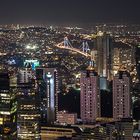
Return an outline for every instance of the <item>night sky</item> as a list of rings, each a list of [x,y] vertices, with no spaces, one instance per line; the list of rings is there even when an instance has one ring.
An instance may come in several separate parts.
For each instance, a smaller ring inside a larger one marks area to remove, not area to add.
[[[103,23],[103,22],[110,23],[115,23],[113,22],[122,23],[140,23],[140,9],[139,11],[140,4],[140,0],[0,0],[0,24],[32,24],[55,24],[53,25],[62,24],[84,24]]]

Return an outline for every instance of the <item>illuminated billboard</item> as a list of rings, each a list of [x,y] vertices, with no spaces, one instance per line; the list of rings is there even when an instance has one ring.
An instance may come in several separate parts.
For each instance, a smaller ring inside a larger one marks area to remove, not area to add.
[[[40,64],[38,60],[25,60],[24,62],[24,66],[29,67],[27,66],[31,66],[32,69],[35,70],[35,68],[39,66]]]

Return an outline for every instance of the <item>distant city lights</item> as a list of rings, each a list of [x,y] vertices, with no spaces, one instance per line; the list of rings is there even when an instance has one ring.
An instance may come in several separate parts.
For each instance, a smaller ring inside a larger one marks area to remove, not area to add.
[[[26,49],[30,50],[34,50],[38,48],[37,45],[33,45],[29,44],[26,46]]]

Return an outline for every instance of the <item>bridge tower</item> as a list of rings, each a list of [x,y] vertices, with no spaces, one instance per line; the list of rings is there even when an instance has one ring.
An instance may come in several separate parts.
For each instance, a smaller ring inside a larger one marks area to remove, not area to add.
[[[69,48],[69,47],[72,48],[72,46],[68,38],[69,37],[64,37],[64,41],[63,44],[64,42],[64,47]]]
[[[85,40],[82,44],[82,51],[85,53],[89,53],[90,51],[89,46],[87,40],[85,43]]]

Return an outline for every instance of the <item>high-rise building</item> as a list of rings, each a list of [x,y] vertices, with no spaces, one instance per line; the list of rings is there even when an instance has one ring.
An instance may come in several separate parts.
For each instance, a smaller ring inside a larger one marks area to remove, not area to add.
[[[23,68],[25,69],[20,69],[18,75],[18,80],[17,78],[18,82],[19,83],[27,83],[31,82],[32,76],[32,72],[30,68]]]
[[[79,100],[81,100],[80,104],[81,108],[81,118],[83,122],[87,123],[91,123],[96,121],[96,118],[100,117],[100,102],[99,85],[99,78],[97,73],[93,67],[92,65],[88,67],[86,71],[81,73],[80,85],[81,87],[81,96],[80,94],[81,99]]]
[[[97,51],[97,56],[96,61],[98,62],[95,62],[96,66],[97,66],[96,69],[100,77],[107,77],[108,80],[110,80],[112,75],[112,40],[109,34],[103,33],[104,32],[99,32],[97,33],[96,42],[96,47],[95,47]]]
[[[17,129],[16,125],[17,121],[16,116],[17,110],[16,93],[16,88],[10,86],[10,76],[9,72],[0,72],[0,139],[3,140],[15,140],[17,135]]]
[[[113,56],[113,74],[114,76],[122,65],[126,67],[126,69],[131,73],[129,74],[133,75],[132,79],[134,76],[134,81],[136,81],[136,74],[137,76],[136,67],[136,61],[135,57],[136,59],[135,52],[135,47],[126,45],[121,43],[115,43],[114,47]]]
[[[56,114],[58,110],[58,94],[57,96],[58,88],[57,71],[56,69],[52,68],[37,68],[36,71],[36,75],[38,86],[38,92],[40,96],[40,105],[41,121],[42,123],[46,123],[49,124],[54,123],[55,120],[56,122]]]
[[[116,75],[114,76],[113,81],[113,116],[114,120],[120,119],[123,118],[131,118],[131,94],[130,96],[131,88],[131,80],[130,75],[125,68],[120,68],[120,69]]]
[[[113,75],[117,74],[118,71],[120,67],[121,64],[122,66],[122,63],[120,61],[120,52],[119,48],[114,48],[113,59]]]
[[[17,87],[18,92],[17,93],[18,110],[17,113],[17,125],[18,139],[28,139],[39,140],[40,138],[40,121],[39,104],[39,95],[37,92],[37,90],[36,81],[29,76],[30,77],[26,76],[29,74],[27,73],[31,73],[31,69],[29,68],[25,68],[24,73],[24,75],[21,74],[20,73],[18,78],[21,79],[29,79],[27,80],[18,80]],[[20,77],[21,75],[22,77],[22,78]],[[21,72],[20,70],[19,73]],[[23,77],[25,76],[26,78]]]

